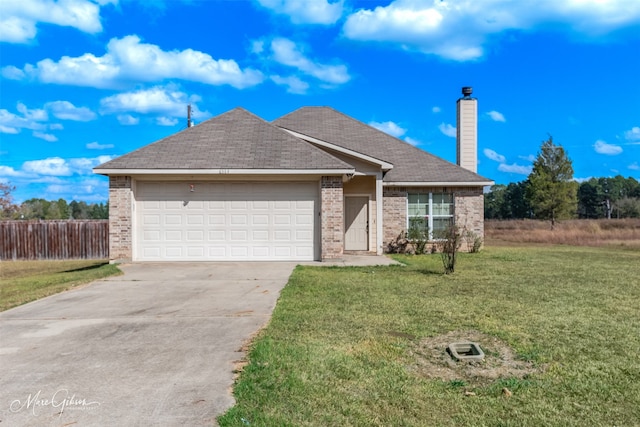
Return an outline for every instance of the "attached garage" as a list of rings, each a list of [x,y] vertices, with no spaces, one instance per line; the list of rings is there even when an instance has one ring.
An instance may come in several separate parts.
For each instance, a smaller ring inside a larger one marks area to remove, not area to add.
[[[166,182],[138,181],[135,186],[135,208],[134,261],[214,261],[281,260],[310,261],[319,258],[318,234],[319,182]]]

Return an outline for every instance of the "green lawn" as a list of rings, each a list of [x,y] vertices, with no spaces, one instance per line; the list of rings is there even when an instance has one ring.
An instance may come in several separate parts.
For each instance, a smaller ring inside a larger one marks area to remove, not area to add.
[[[439,256],[398,257],[407,267],[345,268],[297,267],[281,296],[269,325],[256,339],[249,353],[249,361],[235,387],[236,406],[219,419],[221,426],[591,426],[631,426],[640,424],[640,252],[595,248],[538,246],[532,247],[487,248],[479,254],[462,254],[455,274],[444,276]],[[455,364],[440,346],[449,339],[468,336],[477,339],[487,354],[486,362],[477,365]],[[512,352],[513,361],[506,357],[504,351]],[[494,377],[482,374],[493,369]]]
[[[79,285],[85,284],[98,279],[121,273],[116,265],[111,265],[105,260],[43,260],[39,261],[0,261],[0,312],[16,306],[67,290]]]

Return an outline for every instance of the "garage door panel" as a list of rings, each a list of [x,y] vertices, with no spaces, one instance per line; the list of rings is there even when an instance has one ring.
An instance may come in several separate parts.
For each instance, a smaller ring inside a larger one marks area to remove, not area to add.
[[[173,214],[165,214],[164,217],[164,225],[168,225],[170,226],[177,225],[181,225],[183,217],[181,215]]]
[[[170,246],[166,248],[166,254],[167,258],[174,259],[179,259],[183,257],[183,248],[179,246]]]
[[[231,214],[230,219],[230,224],[233,225],[245,225],[248,223],[248,219],[246,214]]]
[[[209,230],[208,237],[209,242],[223,242],[227,240],[227,234],[225,230]]]
[[[251,235],[253,241],[264,242],[269,241],[269,234],[268,230],[253,230],[252,234]]]
[[[204,216],[201,214],[196,214],[198,215],[192,214],[188,214],[186,217],[187,222],[186,220],[187,225],[203,225],[204,223]]]
[[[161,218],[159,214],[150,214],[146,215],[143,215],[142,220],[142,225],[159,225],[161,220]]]
[[[209,215],[208,218],[208,224],[211,225],[224,225],[226,222],[226,215],[222,214],[218,214],[220,215]]]
[[[289,230],[277,230],[275,231],[274,232],[274,240],[277,241],[291,241],[291,231]]]
[[[318,183],[194,183],[194,192],[189,192],[189,183],[138,182],[136,193],[137,209],[136,260],[313,260],[315,253],[315,227]]]
[[[164,235],[164,240],[177,242],[182,241],[182,234],[183,234],[181,230],[165,230]]]

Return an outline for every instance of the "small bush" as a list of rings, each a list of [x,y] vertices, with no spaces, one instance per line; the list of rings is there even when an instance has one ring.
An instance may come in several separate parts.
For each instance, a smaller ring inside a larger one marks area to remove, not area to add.
[[[482,237],[478,235],[478,234],[471,230],[466,230],[464,233],[464,239],[469,253],[478,253],[482,247],[483,241]]]
[[[451,225],[438,236],[439,237],[437,241],[438,252],[440,252],[445,274],[449,274],[454,273],[457,259],[457,254],[462,242],[463,234],[456,225]]]

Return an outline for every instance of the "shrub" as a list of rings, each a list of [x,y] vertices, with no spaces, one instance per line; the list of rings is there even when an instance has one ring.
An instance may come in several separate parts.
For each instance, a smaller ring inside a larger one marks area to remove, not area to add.
[[[449,274],[454,273],[457,259],[457,254],[462,242],[462,231],[455,225],[451,225],[447,229],[440,233],[436,242],[438,248],[438,252],[440,252],[445,274]]]

